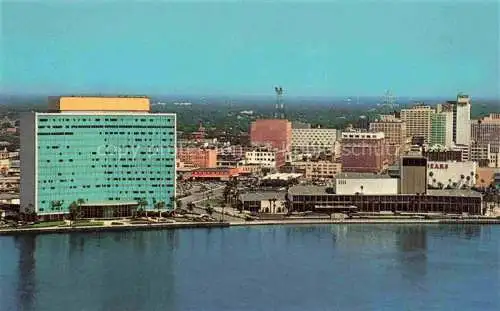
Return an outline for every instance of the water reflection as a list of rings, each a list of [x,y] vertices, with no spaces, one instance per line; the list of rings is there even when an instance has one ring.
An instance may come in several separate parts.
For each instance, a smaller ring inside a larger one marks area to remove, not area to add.
[[[338,299],[350,293],[331,294],[344,288],[362,288],[366,303],[370,302],[370,297],[378,297],[377,288],[386,288],[426,295],[438,275],[449,277],[441,264],[450,253],[446,246],[461,247],[457,255],[472,261],[476,259],[478,241],[468,241],[481,238],[484,226],[462,225],[341,225],[285,226],[196,230],[169,230],[101,233],[97,234],[81,233],[62,235],[19,236],[14,239],[19,252],[17,271],[16,310],[158,310],[161,305],[164,310],[221,310],[232,304],[236,306],[246,297],[255,309],[267,309],[276,296],[283,305],[301,295],[295,293],[296,284],[303,284],[304,295],[311,298],[308,302]],[[262,295],[262,288],[274,288],[273,296]],[[491,258],[491,250],[484,246],[482,258]],[[359,296],[353,294],[352,299],[339,300],[347,306]],[[481,269],[471,269],[472,276],[481,273]],[[498,231],[492,230],[492,241],[498,236]],[[260,299],[269,299],[268,304],[260,304]],[[491,264],[491,272],[499,265]],[[317,309],[327,309],[322,305],[316,305]],[[459,273],[469,273],[463,269]]]
[[[396,243],[398,251],[399,266],[403,277],[418,285],[423,279],[427,272],[427,227],[419,225],[409,225],[407,226],[403,226],[397,227],[396,234]]]
[[[37,237],[32,235],[16,236],[16,245],[19,250],[17,302],[16,310],[34,310],[39,301],[46,307],[50,301],[51,310],[69,310],[68,302],[74,300],[80,305],[76,309],[97,310],[150,310],[158,306],[158,301],[173,308],[175,299],[174,251],[178,246],[178,231],[172,230],[146,232],[120,232],[104,234],[75,233],[67,235],[42,235]],[[36,279],[44,280],[44,286],[37,288]],[[77,290],[71,290],[75,285]]]
[[[35,256],[36,248],[36,235],[22,235],[20,236],[15,236],[15,244],[19,251],[19,259],[18,264],[19,278],[17,291],[18,295],[18,301],[21,310],[33,310],[34,308],[35,297],[37,288],[36,279],[36,260]]]

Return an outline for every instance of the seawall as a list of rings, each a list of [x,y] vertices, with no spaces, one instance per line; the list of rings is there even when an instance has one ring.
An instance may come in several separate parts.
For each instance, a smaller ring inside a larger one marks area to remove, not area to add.
[[[176,223],[154,224],[140,224],[128,225],[106,226],[97,226],[75,227],[62,227],[40,228],[26,228],[4,229],[0,229],[0,235],[10,235],[33,234],[52,234],[78,232],[97,232],[120,231],[143,231],[165,229],[176,229],[187,228],[191,229],[200,228],[222,228],[231,226],[226,222],[213,222],[195,223]]]

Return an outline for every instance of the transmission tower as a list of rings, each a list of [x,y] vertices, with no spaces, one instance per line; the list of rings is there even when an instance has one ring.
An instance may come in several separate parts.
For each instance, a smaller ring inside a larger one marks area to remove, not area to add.
[[[285,113],[283,99],[283,88],[280,86],[275,86],[276,100],[275,107],[274,118],[279,119],[285,119]]]
[[[395,100],[395,96],[390,92],[392,91],[387,90],[385,93],[383,100],[383,106],[388,107],[391,109],[394,109],[396,105]]]

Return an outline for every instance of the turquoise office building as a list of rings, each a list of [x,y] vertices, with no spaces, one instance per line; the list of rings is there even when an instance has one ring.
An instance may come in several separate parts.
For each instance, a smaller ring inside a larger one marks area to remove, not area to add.
[[[69,213],[69,205],[73,202],[80,202],[82,217],[120,217],[129,216],[138,209],[157,210],[158,202],[163,202],[163,211],[174,207],[176,180],[176,114],[158,114],[149,112],[149,100],[145,109],[143,98],[126,97],[110,98],[78,98],[70,98],[54,112],[41,113],[33,112],[22,117],[21,125],[21,209],[25,211],[35,211],[38,216],[45,219],[58,219]],[[133,109],[137,101],[139,108]],[[88,100],[88,107],[84,104]]]

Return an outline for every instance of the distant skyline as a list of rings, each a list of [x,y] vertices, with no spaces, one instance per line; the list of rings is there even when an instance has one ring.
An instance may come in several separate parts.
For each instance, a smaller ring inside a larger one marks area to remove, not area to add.
[[[387,89],[397,96],[432,97],[453,97],[460,91],[476,97],[500,98],[500,4],[496,1],[395,1],[388,2],[342,1],[303,2],[281,1],[274,3],[267,1],[190,1],[186,3],[170,1],[78,1],[52,0],[24,2],[0,0],[0,93],[20,94],[105,93],[170,95],[273,95],[275,85],[283,86],[286,96],[382,96]]]

